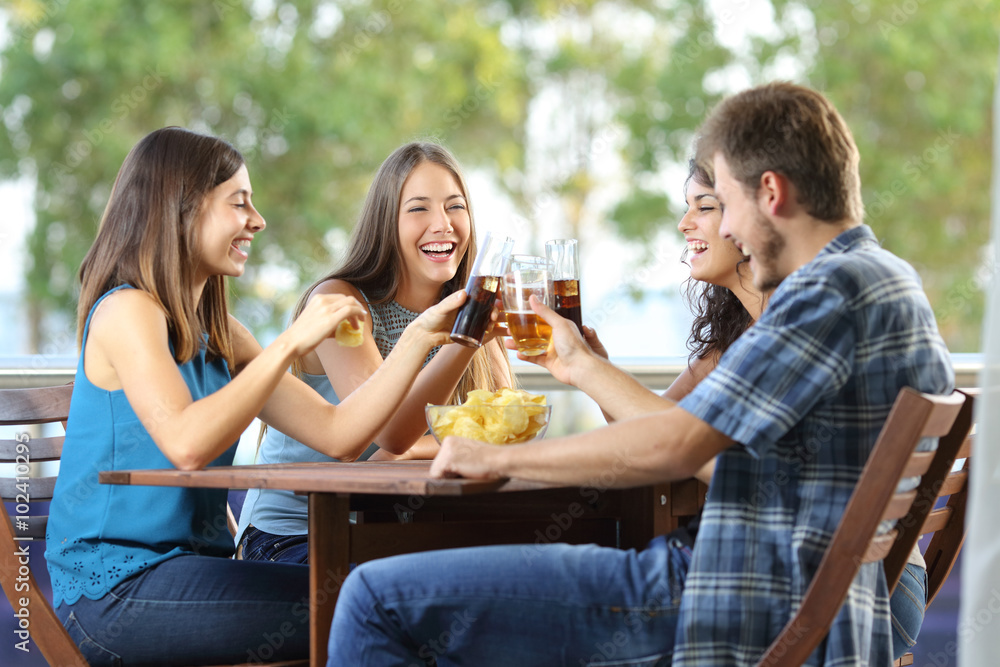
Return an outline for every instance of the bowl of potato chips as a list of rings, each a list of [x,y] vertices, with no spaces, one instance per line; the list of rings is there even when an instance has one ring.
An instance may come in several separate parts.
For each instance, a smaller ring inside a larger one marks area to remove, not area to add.
[[[427,405],[425,409],[426,418],[432,434],[439,444],[447,436],[458,436],[498,445],[518,444],[543,437],[548,426],[551,410],[544,395],[534,395],[522,390],[514,390],[505,388],[494,392],[483,390],[472,390],[463,405]]]

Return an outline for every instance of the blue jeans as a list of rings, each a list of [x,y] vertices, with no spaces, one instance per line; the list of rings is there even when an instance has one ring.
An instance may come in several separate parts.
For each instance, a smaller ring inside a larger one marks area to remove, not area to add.
[[[309,572],[307,567],[242,561],[214,557],[189,555],[171,558],[120,583],[97,602],[82,596],[74,605],[61,604],[55,611],[92,667],[104,665],[161,664],[210,665],[308,658],[309,648]]]
[[[893,659],[897,659],[907,652],[915,643],[924,618],[926,599],[926,571],[917,565],[907,564],[890,599],[891,621],[892,627]]]
[[[658,537],[642,551],[557,544],[484,547],[420,553],[377,560],[360,565],[347,578],[340,592],[331,631],[328,666],[382,666],[517,665],[521,666],[592,665],[670,665],[679,606],[691,553],[677,541]]]
[[[245,560],[301,564],[308,564],[308,535],[293,535],[287,536],[271,534],[250,526],[245,531],[241,544],[242,550],[241,557]]]

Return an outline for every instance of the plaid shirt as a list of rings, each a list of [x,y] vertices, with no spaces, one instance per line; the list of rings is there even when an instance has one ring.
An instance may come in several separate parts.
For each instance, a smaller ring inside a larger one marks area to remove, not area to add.
[[[951,392],[954,382],[949,355],[914,269],[880,247],[870,228],[863,225],[841,233],[816,258],[784,280],[773,295],[761,319],[728,350],[717,367],[679,406],[739,443],[721,454],[712,480],[681,605],[673,665],[753,665],[797,609],[814,574],[898,392],[905,385],[936,395]],[[881,562],[863,565],[829,634],[806,664],[883,666],[891,663],[891,636],[887,588]]]

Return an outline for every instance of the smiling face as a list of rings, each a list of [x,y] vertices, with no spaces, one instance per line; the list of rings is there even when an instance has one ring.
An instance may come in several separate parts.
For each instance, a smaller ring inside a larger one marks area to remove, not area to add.
[[[398,224],[403,271],[401,290],[431,286],[436,291],[455,275],[468,247],[471,230],[471,225],[467,201],[459,182],[448,168],[426,160],[414,168],[404,183],[401,191]]]
[[[714,156],[715,190],[722,209],[722,217],[719,233],[725,239],[733,241],[747,258],[754,277],[754,286],[760,291],[768,291],[777,287],[790,272],[782,269],[781,262],[786,243],[772,222],[762,211],[753,194],[747,192],[743,184],[733,177],[724,158],[719,152]]]
[[[203,284],[210,276],[219,275],[238,277],[243,274],[250,244],[255,234],[265,227],[266,223],[251,202],[252,190],[247,169],[243,164],[231,178],[212,189],[206,196],[196,219],[197,228],[194,253],[196,260],[195,285]]]
[[[693,177],[687,181],[685,193],[688,210],[678,224],[678,228],[685,238],[688,250],[687,257],[692,278],[732,289],[739,280],[737,267],[743,256],[733,242],[723,239],[719,232],[722,216],[722,211],[713,188],[700,183]]]

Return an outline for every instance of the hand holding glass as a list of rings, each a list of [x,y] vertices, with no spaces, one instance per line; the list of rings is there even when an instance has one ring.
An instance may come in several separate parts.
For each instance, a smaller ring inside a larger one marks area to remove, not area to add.
[[[529,298],[534,295],[539,302],[551,308],[553,304],[553,295],[551,275],[551,263],[540,257],[515,256],[511,257],[511,267],[504,276],[503,293],[503,304],[509,331],[518,351],[525,356],[535,356],[544,354],[548,347],[552,331],[551,326],[531,309]]]

